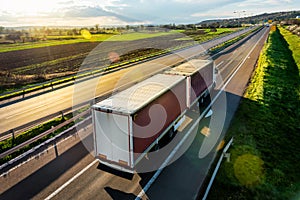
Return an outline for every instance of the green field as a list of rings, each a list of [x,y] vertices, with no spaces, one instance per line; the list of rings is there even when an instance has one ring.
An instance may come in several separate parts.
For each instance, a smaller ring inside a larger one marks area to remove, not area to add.
[[[137,32],[129,33],[114,35],[114,36],[109,38],[107,41],[130,41],[149,38],[155,37],[166,36],[172,34],[178,34],[178,31],[174,30],[167,32],[149,32],[151,33],[144,32]]]
[[[219,171],[209,196],[210,199],[300,199],[300,144],[300,80],[299,73],[300,69],[299,60],[299,50],[300,38],[292,35],[288,32],[280,28],[281,29],[271,33],[259,59],[257,68],[254,75],[228,131],[226,138],[234,137],[234,144],[229,151],[231,155],[230,162],[224,161]],[[284,38],[287,38],[288,44]],[[283,37],[280,32],[285,36]]]
[[[47,40],[43,41],[31,42],[21,43],[21,42],[13,44],[1,44],[0,47],[0,53],[5,52],[21,50],[36,48],[51,46],[70,44],[80,43],[85,42],[93,42],[114,41],[130,41],[135,40],[155,37],[164,36],[172,34],[178,34],[178,31],[171,31],[169,32],[148,32],[138,33],[132,32],[134,33],[116,34],[93,34],[91,38],[90,39],[86,39],[82,36],[47,36]]]
[[[106,34],[96,34],[98,35],[94,35],[91,39],[85,39],[81,36],[77,38],[73,39],[62,37],[64,36],[59,36],[60,40],[59,38],[58,40],[56,36],[54,40],[51,36],[49,40],[33,42],[18,43],[12,44],[1,44],[0,47],[0,53],[3,52],[15,51],[29,49],[45,47],[60,45],[72,44],[84,42],[96,42],[103,41],[113,36],[114,35]]]
[[[218,28],[216,29],[202,29],[192,30],[188,30],[181,32],[187,37],[180,38],[177,40],[192,40],[200,42],[203,42],[212,39],[216,37],[223,36],[237,31],[243,29],[241,28]]]
[[[287,30],[286,30],[281,27],[279,29],[281,34],[282,34],[289,45],[289,47],[293,53],[293,56],[295,61],[298,67],[299,65],[300,67],[300,43],[299,36],[293,34]]]
[[[115,41],[130,41],[155,37],[164,36],[172,34],[180,34],[178,33],[186,34],[186,32],[182,30],[172,30],[168,32],[137,32],[118,34],[93,34],[90,39],[85,39],[82,35],[74,36],[46,36],[46,40],[42,41],[32,42],[27,42],[23,43],[19,42],[14,44],[0,44],[0,53],[5,52],[21,50],[36,48],[51,46],[70,44],[85,42],[92,42]],[[222,28],[218,28],[216,32],[211,32],[210,29],[205,29],[205,35],[198,35],[195,33],[191,35],[191,38],[197,41],[203,41],[211,39],[218,35],[228,34],[233,32],[237,30],[237,29]]]

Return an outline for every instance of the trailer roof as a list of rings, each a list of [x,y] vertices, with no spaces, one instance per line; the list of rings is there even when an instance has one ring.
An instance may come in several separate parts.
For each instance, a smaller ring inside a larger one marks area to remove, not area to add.
[[[158,97],[176,85],[186,77],[182,76],[163,74],[158,74],[151,77],[125,90],[115,94],[108,98],[98,103],[93,106],[94,109],[99,109],[105,111],[110,111],[125,114],[133,114],[140,109],[151,102]]]
[[[212,62],[211,60],[191,59],[193,60],[191,60],[185,63],[179,65],[175,67],[170,69],[167,71],[164,72],[167,74],[172,74],[176,75],[189,76],[200,70],[200,69],[204,67],[208,64]]]

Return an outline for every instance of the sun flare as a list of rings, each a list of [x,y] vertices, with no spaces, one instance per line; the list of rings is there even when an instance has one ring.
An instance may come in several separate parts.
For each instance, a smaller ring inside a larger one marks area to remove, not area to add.
[[[5,10],[7,12],[18,15],[36,15],[44,13],[48,13],[53,11],[61,7],[60,2],[62,1],[60,0],[43,1],[29,0],[25,0],[27,1],[21,0],[6,0],[4,4],[0,6],[2,7],[1,10]]]

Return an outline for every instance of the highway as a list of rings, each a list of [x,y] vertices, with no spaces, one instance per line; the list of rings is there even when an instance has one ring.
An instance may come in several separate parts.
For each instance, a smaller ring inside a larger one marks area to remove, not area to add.
[[[222,42],[235,37],[239,34],[246,32],[248,30],[242,30],[242,31],[214,40],[184,50],[139,64],[135,65],[132,67],[120,70],[114,73],[99,77],[93,78],[87,81],[81,82],[73,85],[31,98],[6,106],[0,108],[0,133],[3,133],[12,129],[39,119],[48,115],[59,112],[65,109],[70,108],[76,104],[90,100],[97,96],[109,93],[123,84],[134,83],[166,67],[179,63],[212,47]]]
[[[142,190],[153,177],[154,172],[144,173],[137,173],[131,176],[121,173],[116,174],[94,161],[93,157],[85,148],[85,146],[92,146],[91,126],[89,126],[79,132],[80,137],[72,137],[58,145],[58,150],[59,154],[57,158],[52,147],[43,155],[11,171],[8,176],[0,176],[0,182],[1,186],[0,193],[0,199],[44,199],[48,197],[51,199],[134,199]],[[146,193],[143,199],[195,199],[202,183],[216,153],[213,149],[206,157],[199,159],[199,148],[210,138],[214,138],[213,134],[209,135],[202,132],[203,128],[211,126],[211,134],[218,123],[208,118],[201,120],[198,129],[191,130],[191,138],[187,138],[187,142],[191,144],[187,151],[178,159],[172,164],[165,168]],[[253,70],[260,51],[268,35],[268,28],[264,29],[248,40],[242,41],[231,47],[226,49],[213,57],[219,69],[220,75],[219,80],[222,78],[225,82],[219,81],[216,91],[212,95],[212,100],[219,94],[226,95],[226,116],[222,134],[217,140],[220,143],[238,106],[239,102]],[[189,130],[192,124],[190,123],[180,131],[174,139],[180,141]],[[225,112],[220,109],[224,102],[215,100],[213,108],[214,115],[218,115],[218,112]],[[200,114],[193,110],[187,114],[193,120]],[[115,83],[115,79],[112,77],[105,79],[108,83]],[[145,159],[145,164],[150,164],[151,158],[149,160]]]

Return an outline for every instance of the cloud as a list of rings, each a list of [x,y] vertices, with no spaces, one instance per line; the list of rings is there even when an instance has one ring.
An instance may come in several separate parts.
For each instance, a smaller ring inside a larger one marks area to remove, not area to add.
[[[232,14],[230,13],[225,12],[223,13],[214,13],[208,12],[210,13],[204,12],[202,13],[195,13],[190,16],[195,17],[207,19],[215,19],[228,18],[232,17]]]
[[[48,12],[44,11],[36,13],[31,13],[24,15],[24,13],[16,13],[5,11],[0,14],[0,26],[27,26],[32,25],[63,26],[68,25],[91,26],[95,24],[106,25],[115,25],[138,24],[145,23],[145,21],[138,20],[110,11],[110,8],[116,8],[117,11],[119,7],[115,7],[111,2],[107,2],[101,6],[106,6],[106,8],[101,7],[90,2],[89,4],[82,2],[78,3],[74,1],[69,1],[70,5],[66,6],[67,1],[61,2],[64,6],[54,11]]]
[[[126,1],[129,6],[128,8],[124,9],[123,13],[134,18],[134,17],[138,17],[140,19],[153,21],[151,22],[156,23],[194,23],[199,21],[203,19],[202,17],[192,14],[199,13],[207,13],[207,11],[213,12],[215,16],[219,14],[214,12],[214,9],[222,7],[228,5],[230,5],[243,0],[211,0],[207,1],[191,0],[155,0],[149,1],[143,0],[145,1],[136,1],[133,4],[132,1]]]
[[[64,17],[71,18],[82,18],[101,17],[114,17],[124,22],[130,23],[131,22],[135,22],[139,21],[123,15],[115,13],[116,12],[104,10],[103,8],[99,7],[71,7],[73,8],[68,8],[64,13]]]
[[[75,1],[71,0],[70,1],[68,0],[66,1],[58,2],[58,4],[63,5],[71,5],[75,3]]]
[[[270,7],[283,6],[281,7],[287,6],[284,4],[289,4],[293,3],[293,0],[263,0],[265,1],[257,0],[246,0],[238,4],[239,7],[250,8],[260,8],[258,7],[266,8]]]

